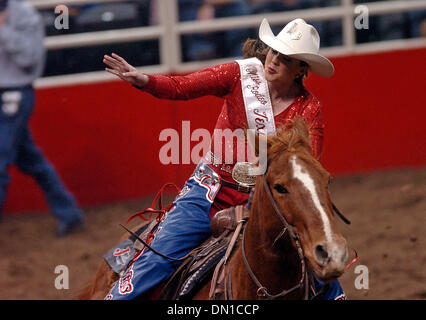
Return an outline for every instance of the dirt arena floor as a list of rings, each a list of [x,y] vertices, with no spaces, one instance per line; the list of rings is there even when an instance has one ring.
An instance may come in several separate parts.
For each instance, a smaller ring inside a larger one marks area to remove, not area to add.
[[[336,178],[331,185],[331,192],[333,200],[340,209],[353,223],[349,226],[339,222],[342,231],[350,246],[358,252],[359,258],[341,278],[341,283],[349,299],[426,299],[426,276],[425,272],[426,260],[425,240],[426,186],[426,168],[391,171],[341,177]],[[54,235],[56,222],[50,214],[22,214],[14,216],[5,216],[0,224],[0,299],[62,300],[73,298],[84,285],[95,273],[104,253],[112,247],[124,232],[118,223],[122,223],[133,213],[150,205],[152,199],[144,200],[86,209],[86,228],[82,231],[59,240]],[[55,268],[59,265],[66,265],[69,271],[69,289],[55,289]],[[358,275],[354,272],[359,264],[368,267],[368,289],[357,289],[355,285]]]

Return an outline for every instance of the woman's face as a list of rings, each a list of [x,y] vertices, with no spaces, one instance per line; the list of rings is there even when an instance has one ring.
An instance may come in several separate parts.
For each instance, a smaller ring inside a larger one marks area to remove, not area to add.
[[[265,64],[265,77],[267,81],[272,82],[280,82],[284,85],[285,84],[290,84],[298,77],[305,72],[305,67],[301,66],[299,60],[288,57],[271,48],[268,52],[266,57]]]

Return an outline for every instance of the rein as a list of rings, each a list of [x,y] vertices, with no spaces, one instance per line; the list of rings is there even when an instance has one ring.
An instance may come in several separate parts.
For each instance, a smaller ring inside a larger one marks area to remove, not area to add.
[[[266,180],[265,175],[263,175],[262,178],[265,189],[269,199],[273,207],[276,214],[277,214],[284,226],[284,230],[280,233],[279,237],[283,236],[285,233],[287,231],[295,244],[300,261],[301,269],[302,276],[298,283],[290,289],[286,289],[275,295],[270,294],[265,286],[263,286],[255,275],[247,259],[245,251],[245,230],[244,228],[242,239],[242,256],[247,270],[250,276],[254,283],[258,286],[257,295],[260,297],[265,297],[270,300],[275,299],[286,296],[296,290],[302,288],[305,284],[305,298],[306,300],[308,295],[307,274],[305,259],[299,237],[292,227],[281,213],[275,200],[272,195],[270,188]]]
[[[173,205],[173,202],[164,208],[163,207],[163,193],[166,187],[173,186],[179,195],[179,188],[175,184],[171,183],[165,183],[159,191],[155,197],[150,208],[145,209],[136,213],[129,217],[125,224],[127,224],[136,217],[138,217],[145,221],[151,221],[153,214],[158,214],[157,218],[157,223],[160,223],[162,218]],[[165,255],[156,250],[149,244],[137,235],[137,234],[121,224],[119,224],[120,226],[142,243],[146,248],[150,250],[154,253],[164,258],[175,261],[183,261],[189,256],[191,252],[184,256],[180,258],[176,258]],[[150,214],[149,218],[144,217],[145,214]],[[158,206],[158,209],[154,209]]]
[[[189,256],[191,252],[184,256],[180,258],[177,258],[171,257],[161,253],[150,246],[147,242],[142,239],[135,233],[130,230],[123,225],[121,224],[119,225],[143,244],[150,250],[154,252],[156,254],[164,258],[175,261],[180,261],[184,260]]]

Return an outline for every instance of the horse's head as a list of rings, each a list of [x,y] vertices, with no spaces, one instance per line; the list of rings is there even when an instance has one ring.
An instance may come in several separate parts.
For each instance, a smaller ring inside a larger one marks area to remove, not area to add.
[[[273,198],[278,206],[280,212],[286,219],[300,239],[302,248],[311,270],[320,280],[327,281],[336,279],[343,273],[348,255],[346,241],[338,229],[328,189],[330,175],[311,154],[311,150],[308,131],[302,118],[296,118],[293,123],[282,130],[278,130],[277,136],[269,137],[267,142],[268,148],[268,166],[265,177]],[[270,225],[270,233],[271,239],[276,238],[278,230],[284,228],[273,213],[264,217],[271,220]],[[263,201],[269,201],[265,195]]]

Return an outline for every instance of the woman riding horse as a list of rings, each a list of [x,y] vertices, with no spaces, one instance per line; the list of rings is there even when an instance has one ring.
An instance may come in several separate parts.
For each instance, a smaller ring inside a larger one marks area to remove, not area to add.
[[[118,55],[104,56],[104,63],[108,66],[106,70],[139,89],[161,99],[189,100],[210,94],[225,99],[224,104],[216,125],[212,141],[216,141],[214,136],[226,129],[235,130],[245,128],[253,129],[258,134],[275,135],[277,126],[287,124],[297,116],[301,116],[309,126],[309,133],[313,156],[319,160],[322,152],[323,132],[322,108],[319,100],[304,88],[303,82],[309,71],[325,77],[331,76],[334,72],[334,67],[328,59],[319,54],[320,38],[315,28],[301,19],[294,20],[287,24],[276,37],[273,33],[265,18],[259,29],[259,40],[247,40],[243,47],[244,59],[212,67],[183,76],[149,75],[139,72]],[[237,160],[236,144],[233,139],[219,146],[213,143],[209,152],[202,159],[174,202],[172,208],[164,215],[151,244],[152,248],[170,257],[181,258],[211,235],[210,220],[219,210],[247,203],[250,189],[238,183],[232,176],[232,171]],[[143,250],[136,255],[107,295],[105,299],[133,299],[153,288],[170,277],[179,265],[179,262],[164,258],[150,250]],[[323,299],[340,299],[345,296],[339,282],[336,280],[327,284]],[[229,151],[233,155],[231,161],[223,162],[222,155],[228,155]],[[326,285],[320,281],[316,281],[317,289]]]

